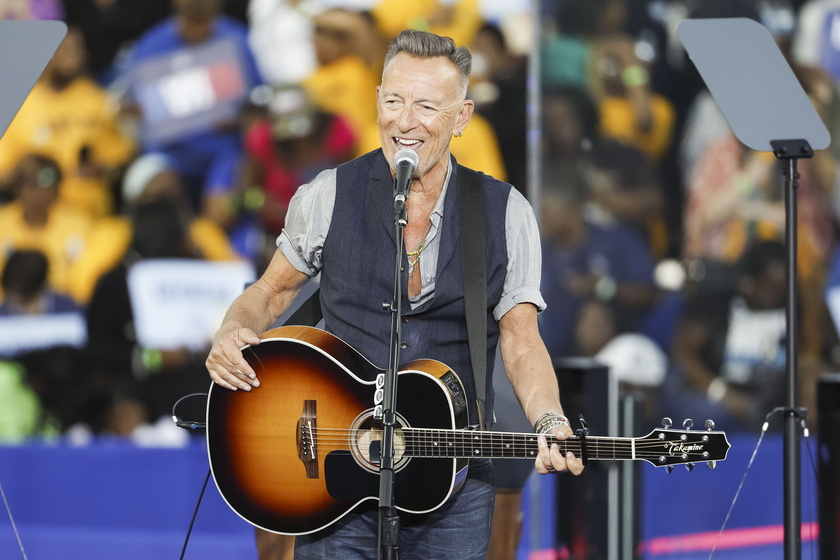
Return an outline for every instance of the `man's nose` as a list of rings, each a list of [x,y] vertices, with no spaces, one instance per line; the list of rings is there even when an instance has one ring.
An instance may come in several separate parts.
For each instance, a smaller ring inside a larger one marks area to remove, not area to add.
[[[401,130],[411,130],[416,126],[417,122],[414,108],[412,104],[407,104],[401,108],[400,113],[397,119],[397,123]]]

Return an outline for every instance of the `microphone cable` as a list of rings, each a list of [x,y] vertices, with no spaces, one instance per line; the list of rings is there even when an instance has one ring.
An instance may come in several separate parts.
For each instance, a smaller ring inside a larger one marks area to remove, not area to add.
[[[708,556],[708,560],[712,560],[740,494],[744,486],[747,477],[756,457],[765,435],[768,430],[771,419],[777,414],[787,412],[788,409],[781,407],[777,407],[766,415],[759,437],[729,508],[722,525],[718,533],[714,544]],[[796,411],[799,418],[806,444],[810,454],[810,447],[809,430],[805,424],[804,409],[800,409]]]
[[[185,429],[194,431],[195,430],[206,429],[206,422],[192,421],[183,421],[176,413],[176,409],[180,403],[189,398],[193,397],[202,396],[207,397],[208,393],[191,393],[180,398],[173,404],[171,417],[176,426]]]
[[[0,497],[1,495],[8,515],[19,547],[24,560],[29,560],[25,550],[14,518],[8,501],[5,492],[1,483],[0,484]]]
[[[211,475],[210,469],[208,469],[193,513],[179,558],[179,560],[183,560],[186,552],[187,547],[195,521],[197,516],[198,510],[202,500]]]
[[[176,426],[191,431],[206,429],[206,422],[190,421],[183,420],[176,414],[176,410],[179,404],[189,398],[201,396],[207,397],[208,393],[191,393],[180,398],[173,404],[171,417]],[[183,560],[184,558],[192,530],[194,526],[198,511],[211,475],[211,470],[208,469],[196,504],[193,512],[183,545],[179,559]]]

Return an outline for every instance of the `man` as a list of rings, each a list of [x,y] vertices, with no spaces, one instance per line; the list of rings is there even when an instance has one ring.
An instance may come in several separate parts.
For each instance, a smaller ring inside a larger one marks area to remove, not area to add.
[[[408,198],[403,275],[402,360],[423,356],[440,360],[459,373],[466,386],[472,419],[478,417],[466,332],[458,239],[457,170],[449,152],[450,137],[462,135],[475,106],[466,96],[471,60],[468,49],[456,48],[450,39],[419,31],[404,31],[393,41],[385,60],[382,82],[377,91],[377,110],[382,148],[322,174],[294,195],[276,254],[263,276],[232,304],[215,338],[206,364],[212,380],[227,389],[251,391],[260,385],[239,348],[260,342],[257,333],[271,325],[310,277],[321,272],[321,301],[326,328],[350,344],[376,364],[387,365],[390,317],[381,304],[392,296],[392,256],[395,252],[392,179],[394,154],[409,147],[420,157]],[[573,432],[563,414],[551,361],[537,330],[537,311],[544,305],[538,290],[540,251],[535,219],[525,199],[510,186],[483,175],[481,183],[486,221],[487,263],[488,356],[500,344],[504,366],[527,417],[540,431],[565,439]],[[474,460],[463,488],[435,512],[403,519],[399,545],[401,558],[484,558],[489,542],[494,490],[489,460]],[[371,558],[377,547],[377,510],[371,509],[350,513],[324,531],[296,538],[296,558]],[[580,474],[583,464],[571,454],[564,456],[541,436],[536,468],[539,473],[567,470]],[[484,375],[493,375],[491,360]]]

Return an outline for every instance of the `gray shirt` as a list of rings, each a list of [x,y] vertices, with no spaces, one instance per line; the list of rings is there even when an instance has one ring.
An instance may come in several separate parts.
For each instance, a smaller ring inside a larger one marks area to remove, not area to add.
[[[336,186],[336,169],[330,169],[322,172],[311,182],[300,187],[290,202],[284,227],[276,242],[278,247],[295,269],[311,277],[318,275],[322,265],[322,250],[329,228],[335,202]],[[533,210],[527,200],[515,188],[511,188],[505,216],[505,228],[507,248],[507,271],[502,296],[493,313],[497,321],[516,305],[522,303],[533,303],[541,312],[546,306],[540,292],[541,254],[539,234]],[[420,294],[411,300],[412,309],[421,305],[434,295],[440,239],[437,234],[440,229],[443,218],[443,210],[452,167],[450,163],[443,189],[430,218],[432,224],[423,253],[421,266],[422,286]]]

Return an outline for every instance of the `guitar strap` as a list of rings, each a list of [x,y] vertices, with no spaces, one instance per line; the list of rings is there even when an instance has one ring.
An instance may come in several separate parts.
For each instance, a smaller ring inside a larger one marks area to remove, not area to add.
[[[291,314],[283,324],[286,325],[301,325],[314,327],[323,317],[319,296],[320,288],[318,288]]]
[[[481,177],[479,173],[459,164],[457,178],[459,207],[460,241],[468,338],[475,389],[477,397],[478,425],[481,430],[485,428],[484,418],[485,414],[487,368],[486,363],[487,354],[486,283],[486,269],[484,207],[481,186]]]
[[[457,175],[457,182],[459,206],[460,239],[468,340],[476,394],[479,419],[478,426],[484,430],[484,422],[486,395],[486,346],[487,334],[486,311],[486,269],[484,216],[480,174],[459,164]],[[314,326],[321,320],[322,316],[318,289],[291,314],[284,324]]]

